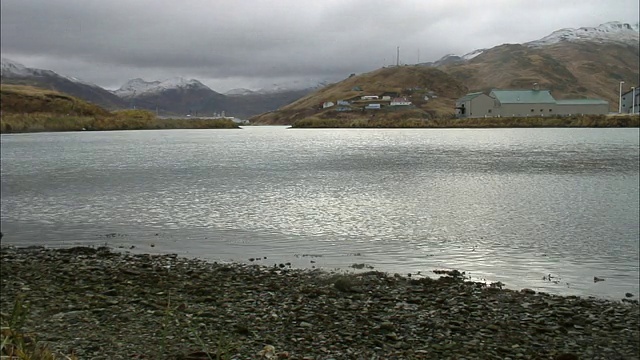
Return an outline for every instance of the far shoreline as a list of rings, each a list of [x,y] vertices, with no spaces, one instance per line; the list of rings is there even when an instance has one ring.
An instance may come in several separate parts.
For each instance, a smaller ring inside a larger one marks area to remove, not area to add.
[[[558,117],[526,117],[510,118],[504,117],[470,118],[403,119],[399,120],[390,120],[383,117],[359,118],[320,118],[316,117],[306,118],[293,122],[290,128],[424,128],[447,129],[476,129],[499,128],[636,128],[640,127],[640,115],[616,115],[611,116],[601,115],[581,115]]]

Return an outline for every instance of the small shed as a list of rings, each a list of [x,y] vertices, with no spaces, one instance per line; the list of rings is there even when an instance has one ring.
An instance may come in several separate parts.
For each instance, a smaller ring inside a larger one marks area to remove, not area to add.
[[[323,108],[327,108],[332,107],[335,105],[333,102],[329,101],[323,103]]]

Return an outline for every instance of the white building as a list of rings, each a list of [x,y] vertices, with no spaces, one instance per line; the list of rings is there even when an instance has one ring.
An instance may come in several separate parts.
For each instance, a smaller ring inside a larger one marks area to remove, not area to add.
[[[333,107],[335,104],[333,102],[329,101],[323,103],[323,109],[326,108]]]
[[[637,114],[640,113],[640,91],[639,87],[632,88],[632,89],[622,94],[621,101],[621,105],[622,113],[633,113]],[[634,99],[635,96],[635,101]]]
[[[401,98],[397,97],[399,98],[394,98],[390,103],[391,106],[407,106],[412,104],[410,100],[409,102],[406,98]]]

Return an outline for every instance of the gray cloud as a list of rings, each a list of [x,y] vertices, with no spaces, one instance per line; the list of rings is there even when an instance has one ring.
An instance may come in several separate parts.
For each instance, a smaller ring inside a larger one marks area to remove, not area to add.
[[[410,1],[354,0],[293,1],[251,0],[239,1],[197,0],[174,1],[144,0],[77,1],[67,0],[4,0],[0,3],[2,56],[21,62],[28,66],[50,69],[110,88],[118,87],[130,78],[139,77],[151,80],[180,76],[197,78],[220,92],[235,87],[260,87],[279,82],[310,79],[342,79],[350,73],[369,71],[395,62],[396,46],[401,47],[401,62],[433,61],[448,53],[462,54],[479,48],[535,40],[561,28],[591,26],[610,21],[638,22],[639,6],[637,0],[616,0],[612,1],[500,0],[473,1],[459,0]]]

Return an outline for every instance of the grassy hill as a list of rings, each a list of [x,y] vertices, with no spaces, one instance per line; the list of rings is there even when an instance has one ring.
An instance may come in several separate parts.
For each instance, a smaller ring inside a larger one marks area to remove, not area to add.
[[[277,110],[250,118],[252,122],[266,124],[291,124],[299,120],[314,118],[322,119],[327,118],[363,119],[377,116],[392,119],[415,118],[432,118],[453,115],[455,100],[466,93],[468,89],[462,83],[439,69],[419,66],[384,67],[368,73],[352,76],[340,82],[325,87]],[[394,93],[412,102],[412,107],[389,107],[389,101],[377,100],[360,100],[363,95],[380,95],[384,93]],[[322,103],[330,101],[335,103],[339,100],[347,100],[351,102],[349,111],[336,111],[341,106],[334,106],[326,109],[322,109]],[[380,110],[361,110],[367,103],[379,103],[384,107]],[[425,101],[425,95],[430,98]]]
[[[633,85],[639,77],[640,61],[639,47],[630,45],[569,42],[564,42],[549,46],[533,48],[517,44],[508,44],[495,47],[485,52],[466,63],[444,65],[439,68],[448,73],[454,78],[462,82],[472,91],[488,91],[494,88],[511,89],[528,89],[536,82],[544,89],[549,89],[557,99],[570,98],[600,98],[608,101],[612,111],[617,110],[620,80]]]
[[[93,104],[60,92],[28,86],[2,84],[0,88],[0,133],[56,131],[153,129],[186,128],[235,128],[239,127],[232,121],[225,119],[213,119],[209,120],[197,119],[158,119],[153,112],[141,110],[126,110],[111,112]]]

